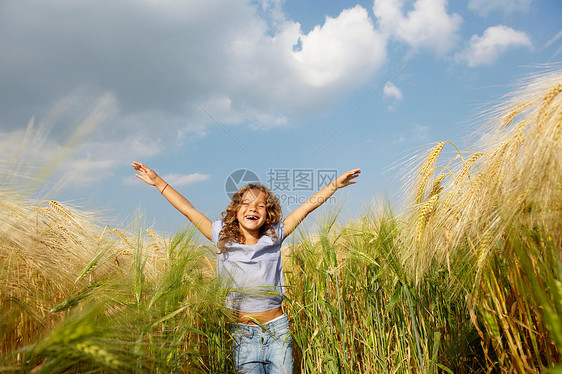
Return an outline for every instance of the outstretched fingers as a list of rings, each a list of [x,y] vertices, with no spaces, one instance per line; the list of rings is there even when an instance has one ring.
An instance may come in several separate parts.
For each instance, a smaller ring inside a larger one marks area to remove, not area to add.
[[[338,179],[338,188],[345,187],[351,184],[355,184],[357,182],[353,180],[358,177],[361,172],[361,169],[357,168],[359,169],[354,169],[347,172],[341,175]]]
[[[141,171],[145,171],[145,173],[148,169],[144,164],[137,162],[133,162],[131,165],[136,171],[140,172]]]
[[[130,165],[136,170],[137,174],[135,174],[136,177],[151,185],[155,185],[155,183],[153,179],[155,179],[156,175],[154,171],[147,167],[143,164],[138,162],[134,162]]]

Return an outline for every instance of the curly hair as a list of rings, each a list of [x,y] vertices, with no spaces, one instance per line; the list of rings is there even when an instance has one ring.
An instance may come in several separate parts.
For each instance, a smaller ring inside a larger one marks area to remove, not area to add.
[[[245,238],[240,229],[237,217],[237,213],[242,203],[242,200],[246,192],[253,190],[264,193],[266,201],[266,220],[264,224],[260,229],[260,237],[264,235],[268,235],[272,237],[275,242],[278,238],[272,225],[278,222],[282,219],[282,213],[281,206],[277,197],[274,193],[265,186],[261,184],[248,184],[239,189],[233,196],[226,210],[222,214],[222,218],[224,225],[219,235],[217,246],[221,254],[227,251],[226,245],[235,242],[245,245]]]

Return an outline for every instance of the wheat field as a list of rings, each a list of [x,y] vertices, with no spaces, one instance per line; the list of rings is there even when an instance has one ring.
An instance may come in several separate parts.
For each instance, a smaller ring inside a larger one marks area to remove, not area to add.
[[[455,144],[444,140],[419,156],[405,187],[404,210],[382,203],[345,224],[337,223],[336,216],[325,215],[315,234],[296,236],[283,250],[287,289],[286,311],[291,320],[297,372],[308,373],[535,373],[562,371],[562,99],[562,71],[552,70],[525,80],[519,89],[485,114],[482,140],[474,144],[472,151],[460,151]],[[170,237],[157,234],[142,224],[142,218],[128,228],[109,227],[93,214],[56,201],[33,201],[4,178],[0,191],[0,205],[4,216],[0,226],[0,317],[1,345],[0,371],[12,373],[118,373],[125,372],[232,373],[230,329],[231,317],[221,304],[226,291],[219,288],[214,279],[214,248],[200,241],[191,227]]]

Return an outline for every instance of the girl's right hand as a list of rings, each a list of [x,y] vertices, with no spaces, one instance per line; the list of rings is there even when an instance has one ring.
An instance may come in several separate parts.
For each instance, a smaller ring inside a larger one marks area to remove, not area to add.
[[[195,208],[187,199],[174,189],[171,187],[167,188],[168,184],[151,169],[141,163],[133,162],[131,166],[135,169],[137,173],[135,176],[152,186],[155,186],[170,203],[190,220],[204,236],[211,240],[212,240],[212,222],[204,215]],[[166,194],[163,193],[165,189]]]
[[[135,174],[138,178],[142,180],[148,184],[152,186],[156,186],[156,180],[158,176],[154,171],[143,164],[137,162],[133,162],[131,166],[136,170],[138,174]]]

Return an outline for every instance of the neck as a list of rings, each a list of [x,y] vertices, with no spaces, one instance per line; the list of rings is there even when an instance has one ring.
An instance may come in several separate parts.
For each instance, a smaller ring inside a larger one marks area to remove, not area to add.
[[[259,240],[260,236],[259,235],[259,231],[254,233],[253,232],[249,232],[245,230],[244,229],[243,233],[245,240],[246,244],[251,245],[256,244]]]
[[[260,231],[259,229],[250,231],[242,227],[240,227],[240,229],[245,240],[245,244],[251,245],[255,244],[259,241],[260,235]]]

